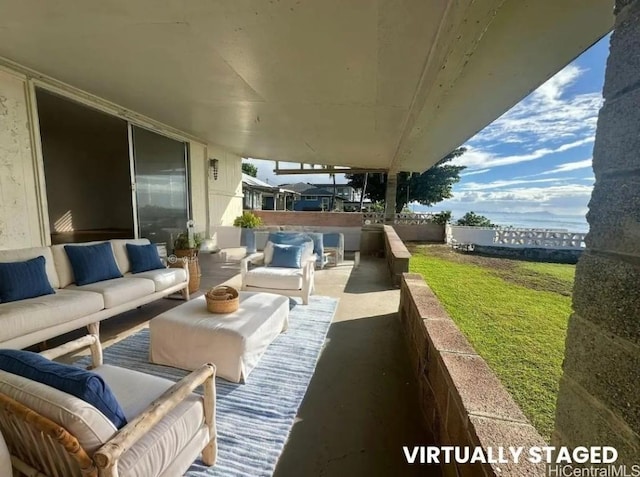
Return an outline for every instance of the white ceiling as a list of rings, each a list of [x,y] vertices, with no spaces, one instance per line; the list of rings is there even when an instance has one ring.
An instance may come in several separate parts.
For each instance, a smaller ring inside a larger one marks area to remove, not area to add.
[[[613,1],[593,0],[179,0],[55,0],[0,0],[0,55],[11,60],[217,144],[243,156],[284,161],[423,171],[509,108],[607,32],[613,24]]]

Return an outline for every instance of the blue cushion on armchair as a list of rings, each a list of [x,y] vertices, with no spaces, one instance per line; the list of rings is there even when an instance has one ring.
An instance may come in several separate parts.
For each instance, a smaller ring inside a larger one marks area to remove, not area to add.
[[[269,266],[273,267],[290,268],[302,268],[302,251],[303,247],[299,245],[277,244],[273,244],[273,256]]]
[[[268,240],[275,244],[277,243],[284,244],[290,244],[299,245],[306,242],[311,241],[313,242],[313,253],[315,253],[317,257],[317,261],[321,266],[324,255],[323,238],[321,233],[295,232],[271,232],[269,235]]]
[[[46,260],[43,255],[29,260],[21,262],[0,263],[0,303],[9,302],[41,296],[55,293],[49,282],[46,271]]]
[[[72,267],[76,284],[80,286],[105,280],[123,277],[115,261],[112,247],[109,242],[105,242],[94,245],[79,246],[67,245],[64,247]]]
[[[328,232],[323,234],[323,242],[324,246],[329,247],[337,248],[344,247],[344,238],[343,234],[335,232]]]
[[[314,252],[317,256],[319,261],[322,261],[324,256],[324,242],[322,233],[309,232],[304,233],[313,240],[314,244]]]
[[[20,350],[0,349],[0,369],[49,386],[76,397],[92,405],[104,414],[118,429],[127,424],[124,412],[110,389],[101,376],[95,373],[73,366],[54,362],[36,353]]]

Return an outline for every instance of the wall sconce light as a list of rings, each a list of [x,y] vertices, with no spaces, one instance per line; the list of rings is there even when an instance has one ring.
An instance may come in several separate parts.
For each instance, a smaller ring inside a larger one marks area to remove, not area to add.
[[[209,175],[212,176],[214,180],[218,180],[218,172],[219,160],[215,158],[211,158],[210,160],[209,158]]]

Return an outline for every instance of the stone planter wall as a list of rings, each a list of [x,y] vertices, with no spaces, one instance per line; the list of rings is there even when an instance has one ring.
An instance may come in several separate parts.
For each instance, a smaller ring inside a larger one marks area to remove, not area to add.
[[[412,256],[392,226],[385,225],[383,226],[384,238],[385,256],[392,279],[395,286],[400,286],[402,274],[409,271],[409,261]]]
[[[545,441],[532,426],[499,380],[486,363],[476,352],[443,308],[421,275],[404,273],[401,280],[401,292],[399,315],[405,334],[413,370],[418,381],[421,405],[420,416],[431,431],[437,445],[497,447],[520,446],[529,447],[546,445]],[[442,465],[442,475],[459,477],[472,476],[545,476],[545,465],[535,465],[525,461],[518,464],[454,464]]]

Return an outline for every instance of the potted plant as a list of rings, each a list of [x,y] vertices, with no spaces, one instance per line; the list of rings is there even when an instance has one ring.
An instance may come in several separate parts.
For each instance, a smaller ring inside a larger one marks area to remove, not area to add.
[[[203,235],[200,233],[193,233],[190,237],[188,232],[181,232],[174,241],[174,254],[178,257],[186,257],[193,258],[197,256],[203,240]]]
[[[241,244],[247,247],[247,253],[256,253],[255,233],[252,229],[256,228],[262,225],[262,219],[251,212],[245,211],[242,215],[237,217],[234,221],[234,226],[241,228]]]

